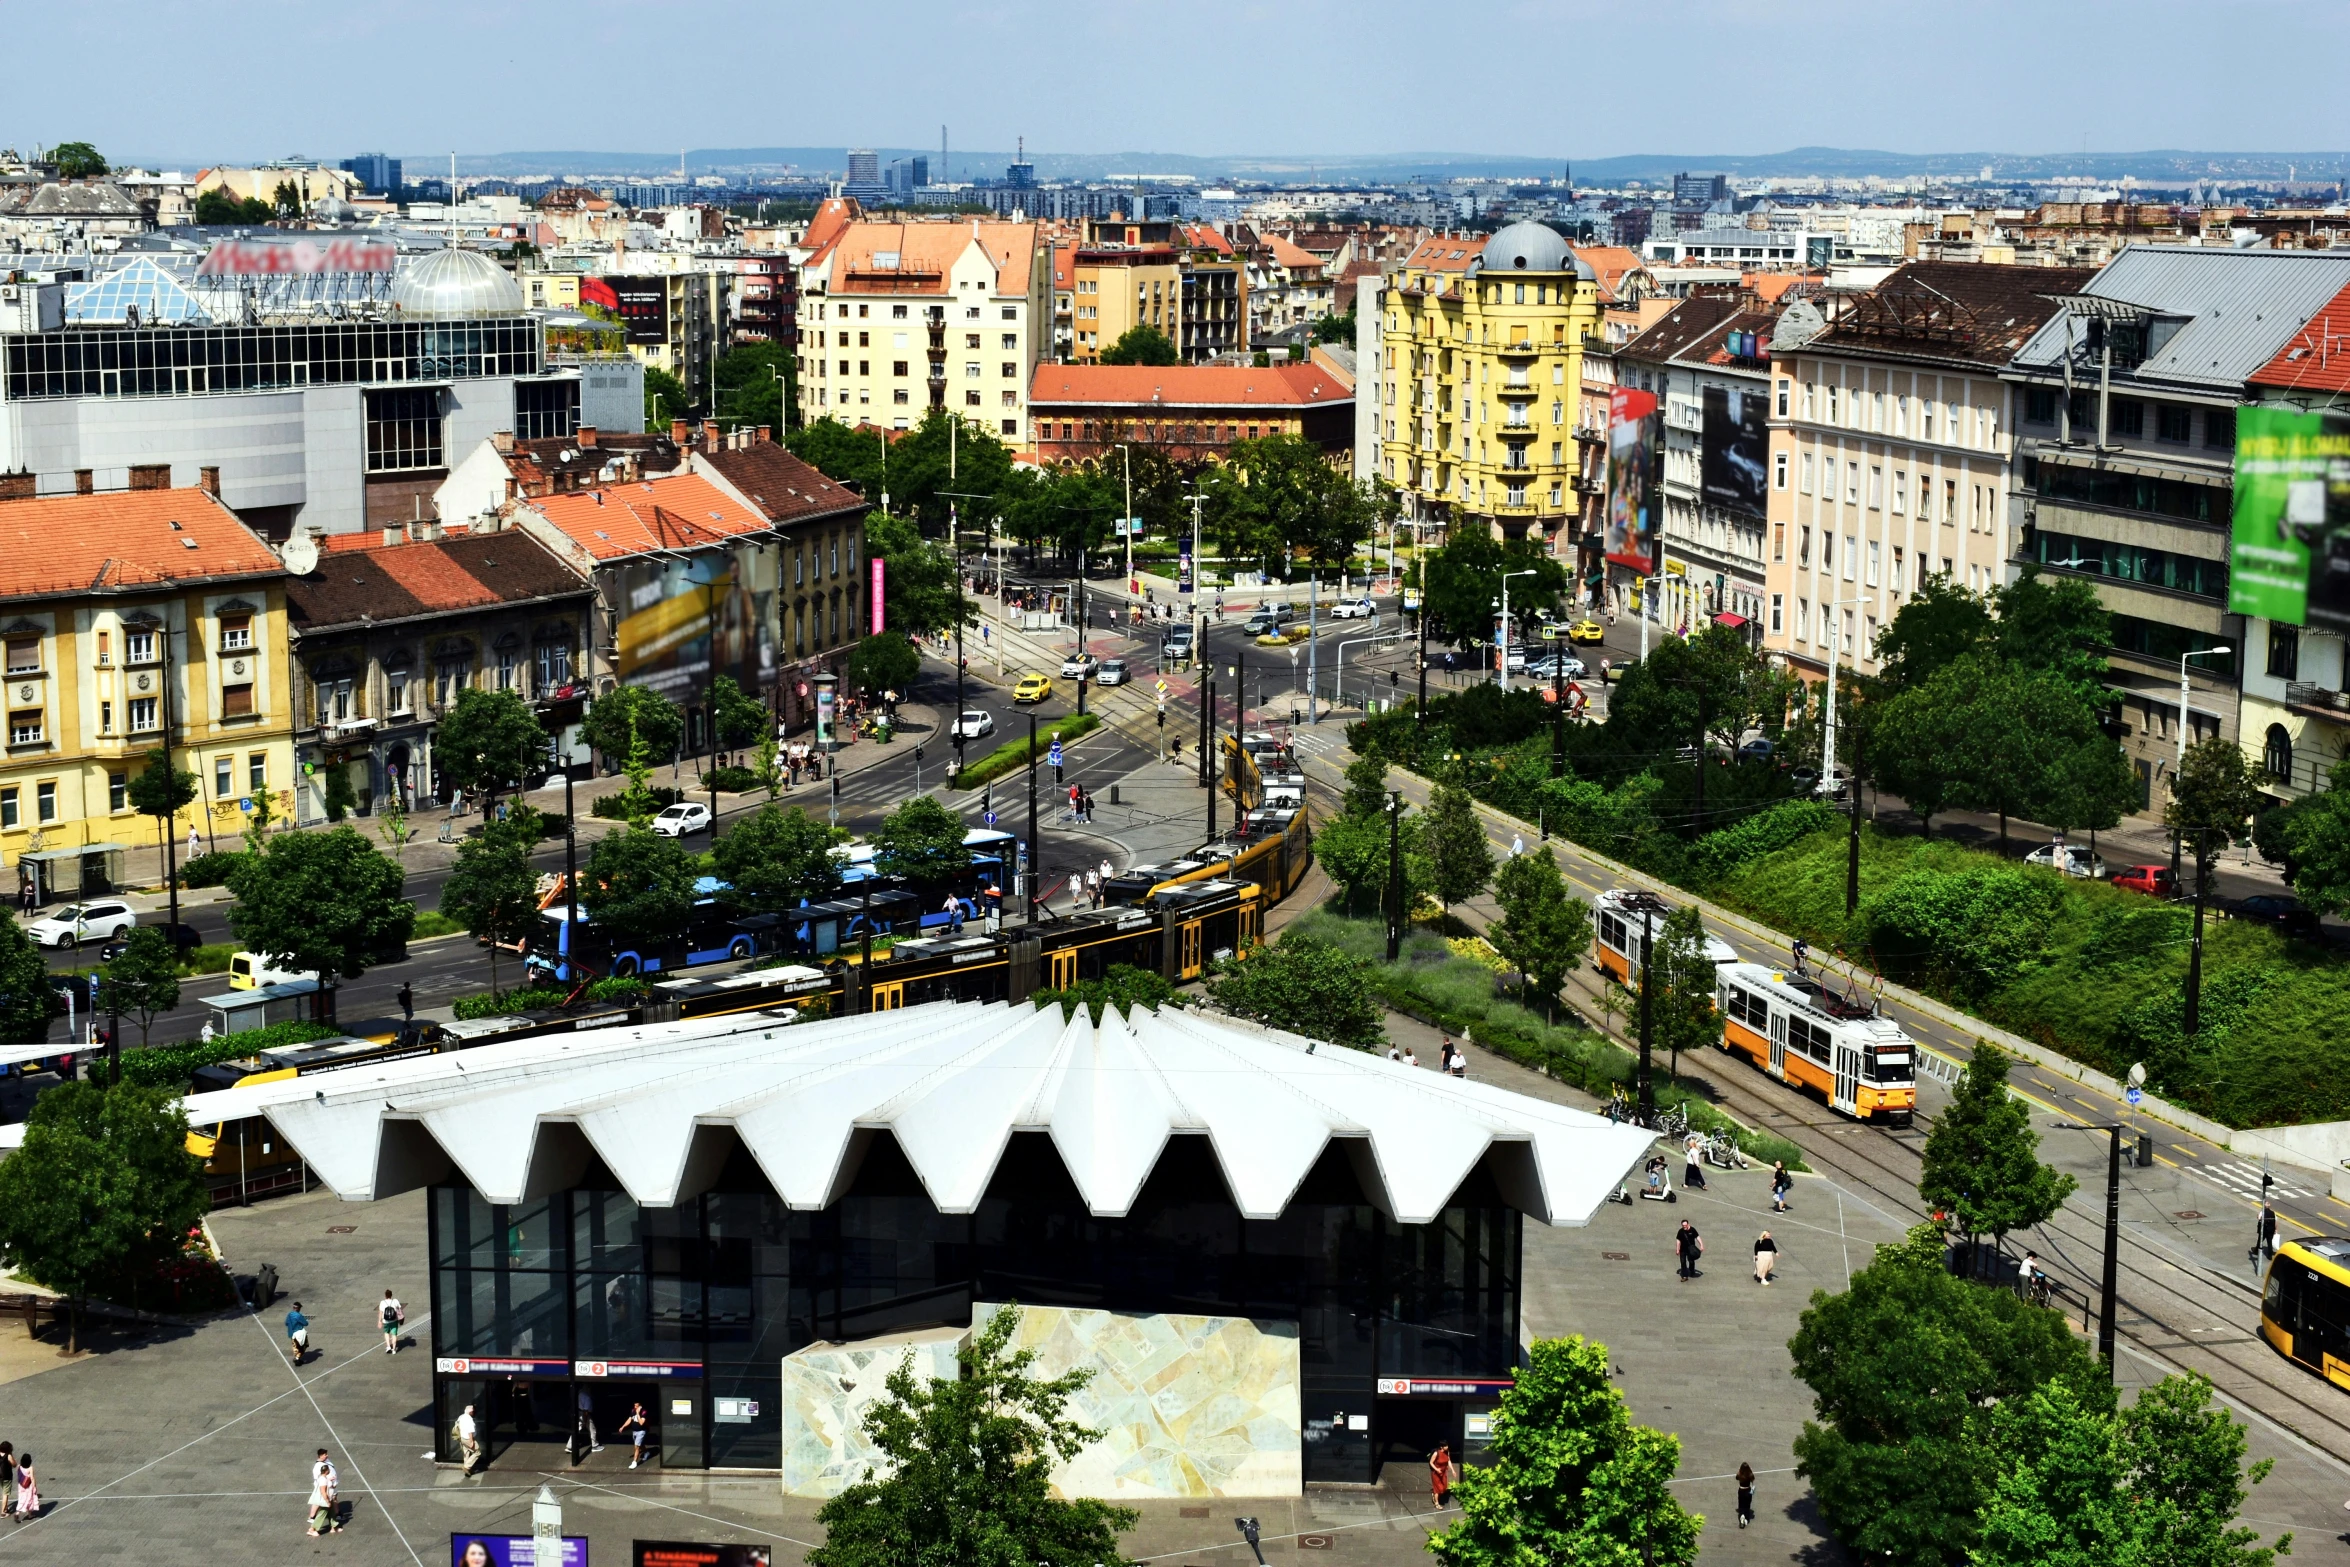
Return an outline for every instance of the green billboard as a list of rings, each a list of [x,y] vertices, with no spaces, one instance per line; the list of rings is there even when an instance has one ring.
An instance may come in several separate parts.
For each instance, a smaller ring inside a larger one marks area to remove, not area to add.
[[[2350,631],[2350,416],[2267,407],[2246,407],[2237,412],[2229,611],[2294,625]]]

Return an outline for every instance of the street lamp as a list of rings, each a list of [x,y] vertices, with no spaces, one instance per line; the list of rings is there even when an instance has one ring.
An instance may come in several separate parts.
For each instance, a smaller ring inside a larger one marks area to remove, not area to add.
[[[1834,611],[1868,602],[1862,595],[1833,601],[1823,601],[1822,608],[1828,611],[1828,638],[1829,650],[1821,777],[1815,785],[1815,793],[1832,795],[1837,732],[1836,713],[1837,658],[1841,641],[1841,625]],[[1858,808],[1857,780],[1853,805]]]
[[[2173,774],[2173,788],[2175,793],[2178,774],[2183,767],[2189,726],[2189,705],[2191,690],[2189,678],[2188,661],[2196,657],[2226,655],[2234,651],[2230,644],[2188,652],[2180,656],[2180,705],[2176,755]],[[2174,829],[2172,863],[2172,897],[2178,897],[2180,887],[2182,834]]]
[[[1501,633],[1499,645],[1501,689],[1506,693],[1510,688],[1509,682],[1508,657],[1510,641],[1509,580],[1515,576],[1539,574],[1534,567],[1518,571],[1503,573],[1501,579]]]
[[[2110,1136],[2108,1180],[2102,1272],[2102,1295],[2098,1339],[2098,1353],[2111,1374],[2115,1356],[2116,1312],[2115,1300],[2118,1266],[2118,1236],[2122,1123],[2053,1122],[2054,1129],[2108,1132]]]

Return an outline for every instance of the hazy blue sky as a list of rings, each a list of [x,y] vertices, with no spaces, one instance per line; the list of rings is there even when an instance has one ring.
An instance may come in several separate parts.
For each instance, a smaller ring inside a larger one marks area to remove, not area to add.
[[[962,147],[1150,151],[1194,154],[1449,151],[1556,157],[1761,152],[1808,144],[1928,151],[2306,150],[2350,145],[2350,124],[2325,74],[2350,55],[2350,5],[2340,0],[1875,0],[1702,0],[1628,5],[1622,0],[1188,0],[1152,5],[1031,0],[886,0],[830,4],[568,0],[562,5],[439,0],[343,5],[109,0],[10,10],[13,66],[0,105],[0,141],[92,140],[113,156],[185,161],[384,149],[416,158],[437,151],[935,144],[942,120]]]

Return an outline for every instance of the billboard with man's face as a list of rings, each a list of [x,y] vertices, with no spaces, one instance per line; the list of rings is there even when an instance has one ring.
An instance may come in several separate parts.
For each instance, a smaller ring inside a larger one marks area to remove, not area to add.
[[[1708,386],[1702,392],[1700,485],[1703,502],[1759,518],[1765,516],[1768,438],[1766,429],[1767,395],[1762,388],[1743,389]]]
[[[1658,399],[1649,392],[1619,387],[1610,394],[1605,552],[1610,561],[1647,574],[1654,571],[1659,503],[1656,471],[1661,439]]]
[[[2350,418],[2338,413],[2247,406],[2238,411],[2229,590],[2229,612],[2350,633]]]
[[[612,566],[617,626],[616,672],[621,683],[644,686],[686,706],[701,701],[712,672],[732,676],[746,692],[759,693],[774,680],[778,655],[773,628],[778,570],[774,551],[750,542],[679,557],[644,556]]]

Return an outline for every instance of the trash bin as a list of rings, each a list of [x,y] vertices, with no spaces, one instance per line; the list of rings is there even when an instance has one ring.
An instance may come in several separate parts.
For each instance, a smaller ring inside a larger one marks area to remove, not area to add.
[[[2138,1137],[2135,1153],[2135,1163],[2140,1168],[2150,1167],[2153,1162],[2153,1140],[2151,1134],[2142,1132]]]

